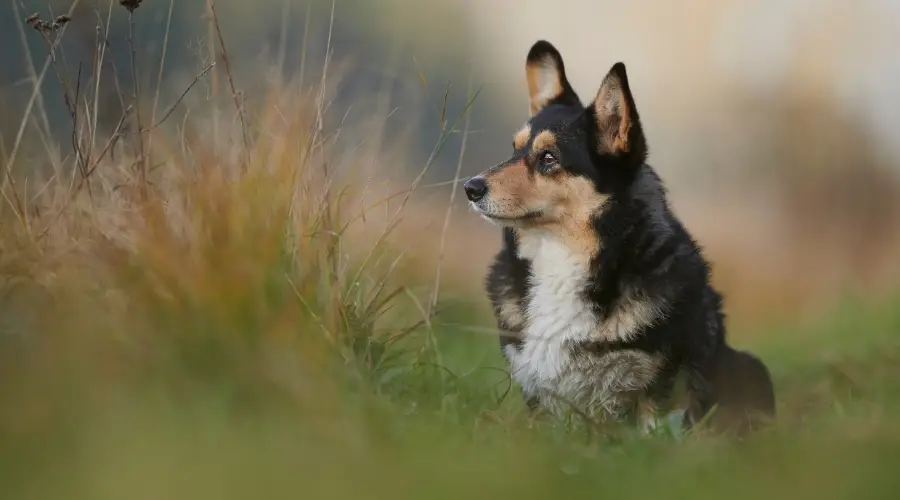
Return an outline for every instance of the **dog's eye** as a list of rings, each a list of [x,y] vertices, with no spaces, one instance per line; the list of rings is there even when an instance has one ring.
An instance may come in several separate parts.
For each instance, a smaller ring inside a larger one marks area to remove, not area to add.
[[[552,165],[556,163],[557,161],[556,157],[551,153],[549,152],[544,152],[541,157],[541,163],[546,166]]]

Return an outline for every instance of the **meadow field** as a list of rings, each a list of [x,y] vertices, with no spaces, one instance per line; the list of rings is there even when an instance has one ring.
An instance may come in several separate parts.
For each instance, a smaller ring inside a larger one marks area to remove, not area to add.
[[[0,500],[351,498],[377,499],[486,498],[897,498],[900,487],[900,183],[896,161],[877,148],[870,134],[808,92],[767,117],[779,140],[739,160],[762,172],[749,183],[745,171],[720,174],[706,192],[680,187],[698,177],[661,167],[662,179],[672,180],[671,201],[705,249],[726,299],[730,343],[760,355],[775,378],[778,418],[773,426],[745,439],[684,431],[673,421],[651,436],[583,420],[556,422],[530,418],[503,362],[482,282],[489,259],[500,245],[500,232],[468,211],[459,180],[502,158],[484,159],[498,133],[505,153],[508,130],[481,131],[523,118],[478,119],[497,104],[473,72],[449,85],[427,67],[409,72],[402,107],[353,81],[353,61],[330,48],[336,17],[326,4],[319,21],[303,64],[287,63],[283,52],[262,72],[238,54],[260,55],[231,27],[244,12],[235,2],[208,2],[196,25],[203,42],[190,69],[169,76],[165,56],[189,50],[169,40],[174,2],[103,2],[64,10],[12,3],[18,26],[0,36],[24,49],[23,75],[0,115],[0,158],[4,167],[0,217]],[[84,59],[69,54],[71,31],[93,35]],[[166,30],[132,30],[151,3]],[[740,97],[727,101],[730,111],[745,113],[765,101]],[[664,165],[666,145],[650,159]],[[524,83],[515,90],[525,108]]]

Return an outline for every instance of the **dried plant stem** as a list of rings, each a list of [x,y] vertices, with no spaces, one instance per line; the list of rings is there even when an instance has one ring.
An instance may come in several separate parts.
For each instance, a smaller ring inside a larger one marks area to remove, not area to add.
[[[282,7],[282,19],[279,40],[279,44],[277,60],[277,74],[279,86],[283,84],[284,68],[286,58],[287,44],[287,39],[290,15],[290,0],[284,0]]]
[[[142,196],[146,201],[148,185],[147,172],[145,160],[145,155],[140,108],[140,103],[139,82],[137,77],[136,58],[136,50],[134,34],[134,12],[129,10],[129,30],[128,43],[130,48],[131,58],[131,65],[133,96],[133,105],[135,112],[136,128],[138,137],[137,140],[137,164],[140,176],[140,191]]]
[[[9,203],[8,187],[12,186],[12,197],[15,202],[10,204],[21,221],[21,216],[24,212],[24,207],[18,195],[16,183],[14,178],[12,172],[28,121],[36,102],[40,103],[41,97],[42,99],[40,90],[45,77],[50,67],[51,60],[48,54],[40,74],[33,77],[33,86],[32,93],[26,105],[24,113],[18,129],[10,152],[7,158],[2,186],[0,186],[0,191]],[[17,19],[21,18],[16,2],[12,2],[14,13]],[[24,48],[27,50],[27,43]]]
[[[63,204],[41,232],[37,236],[38,239],[44,237],[67,210],[71,203],[73,202],[83,186],[87,183],[101,161],[110,150],[114,143],[122,134],[122,128],[132,108],[129,106],[124,112],[116,126],[113,133],[108,140],[104,148],[95,160],[95,162],[88,170],[86,174],[81,180],[78,186],[72,191]]]
[[[177,106],[181,103],[188,93],[200,79],[215,67],[216,63],[214,61],[193,79],[193,80],[174,103],[170,106],[160,120],[141,130],[144,133],[148,132],[158,127],[167,120]]]
[[[210,12],[217,39],[218,40],[221,53],[221,57],[224,64],[228,83],[232,94],[232,98],[238,114],[240,122],[243,142],[248,166],[250,153],[249,142],[246,126],[244,110],[238,93],[234,84],[233,74],[231,70],[227,51],[215,8],[215,0],[207,0],[207,5]]]
[[[94,66],[93,114],[91,124],[91,144],[90,151],[93,152],[96,146],[99,115],[100,91],[100,87],[108,42],[110,24],[112,12],[112,3],[110,3],[107,14],[105,23],[104,23],[98,6],[96,12],[98,24]]]
[[[123,129],[124,124],[134,106],[128,106],[124,111],[107,143],[88,169],[78,185],[54,217],[43,230],[39,233],[38,238],[43,237],[50,230],[53,225],[65,212],[80,190],[91,177],[105,156],[108,154],[112,147],[119,138],[127,134]],[[176,102],[172,104],[168,110],[160,120],[149,127],[136,132],[141,133],[147,132],[159,126],[171,115],[174,110],[196,83],[216,65],[212,63],[199,74],[194,79],[191,83],[182,93]]]
[[[58,34],[55,42],[49,40],[45,35],[44,31],[38,30],[49,47],[49,52],[39,75],[34,74],[33,66],[31,71],[34,85],[10,153],[7,159],[2,187],[0,187],[3,196],[12,207],[21,223],[29,230],[28,223],[26,219],[27,211],[20,198],[12,170],[24,136],[24,132],[36,102],[42,110],[45,123],[47,119],[46,112],[43,108],[41,90],[42,84],[52,64],[57,72],[55,53],[55,45],[60,39],[65,28],[80,0],[73,0],[69,7],[68,13],[57,18],[57,22],[51,24],[52,30]],[[60,83],[63,88],[67,106],[75,119],[71,106],[77,106],[77,102],[71,103],[65,82],[60,76]],[[14,14],[18,20],[20,12],[16,3],[12,1]],[[76,132],[73,124],[73,145],[76,149],[76,156],[81,157],[74,139]],[[7,190],[11,187],[13,202],[10,202]],[[30,24],[32,17],[25,21]],[[23,43],[25,42],[23,33]],[[27,43],[25,48],[27,52]]]
[[[99,164],[114,144],[122,134],[122,129],[125,121],[132,108],[130,105],[123,113],[114,130],[113,133],[107,141],[105,146],[96,159],[95,162],[90,168],[87,173],[87,177],[90,177],[99,165]]]
[[[151,123],[156,123],[156,115],[162,86],[162,82],[167,54],[171,24],[172,15],[174,8],[174,0],[170,0],[169,5],[164,36],[158,72],[153,105],[151,112]],[[153,135],[148,135],[148,154],[152,155],[153,149]],[[155,125],[143,130],[145,132],[156,127]],[[174,109],[174,105],[168,112],[166,116]],[[183,93],[182,96],[176,103],[180,102],[184,95]],[[193,84],[184,92],[186,94]],[[160,122],[165,121],[165,116]],[[147,163],[152,163],[149,159]]]
[[[305,73],[307,53],[309,25],[310,23],[311,6],[312,2],[308,0],[304,21],[304,25],[303,36],[301,45],[302,49],[298,76],[301,89],[305,82]]]
[[[32,93],[26,105],[25,111],[14,141],[11,151],[7,160],[6,169],[6,177],[3,187],[5,190],[7,183],[16,184],[10,174],[16,159],[18,151],[22,141],[29,116],[31,115],[33,108],[39,97],[41,87],[51,64],[51,58],[48,56],[40,73],[34,83]]]
[[[39,80],[34,61],[28,46],[27,39],[24,27],[25,25],[21,23],[15,23],[17,27],[22,45],[22,53],[24,54],[26,62],[26,68],[28,75],[32,82],[36,82]],[[40,120],[43,131],[47,136],[51,135],[51,130],[44,100],[42,95],[38,93],[36,102]],[[14,19],[21,19],[21,14],[16,2],[11,2],[14,13]]]
[[[207,23],[206,44],[210,60],[217,61],[218,57],[215,41],[215,27],[209,5],[207,2],[207,11],[205,16]],[[211,122],[212,130],[212,141],[216,155],[220,154],[220,107],[216,105],[211,106],[212,118]],[[211,76],[210,93],[210,100],[214,103],[218,103],[219,96],[220,78],[218,71],[214,71]]]
[[[451,189],[450,197],[446,212],[440,237],[438,260],[436,266],[434,288],[431,302],[429,308],[429,316],[433,315],[438,303],[441,278],[442,264],[444,255],[446,236],[450,222],[454,202],[456,198],[461,171],[465,155],[471,114],[466,112],[466,116],[462,135],[460,149],[458,160]],[[471,99],[472,87],[471,69],[470,71],[467,94]]]
[[[462,112],[454,121],[450,127],[446,127],[446,122],[442,115],[441,122],[442,126],[441,133],[435,146],[427,160],[417,176],[413,181],[409,189],[403,192],[404,196],[399,206],[390,217],[384,229],[379,235],[367,254],[362,264],[353,279],[353,282],[359,281],[362,271],[369,263],[375,252],[398,222],[398,217],[419,185],[452,133],[456,128],[457,123],[469,112],[472,105],[480,93],[481,87],[479,90],[473,93]],[[444,100],[448,100],[448,95],[445,91]],[[442,107],[446,110],[446,103]]]
[[[82,64],[79,64],[74,91],[65,75],[69,74],[66,67],[64,53],[60,52],[61,64],[57,58],[57,50],[61,45],[65,28],[71,18],[68,14],[59,18],[52,23],[37,19],[33,25],[46,45],[50,61],[54,69],[63,92],[64,101],[72,123],[71,138],[71,143],[76,159],[76,164],[83,178],[87,171],[87,165],[89,161],[85,153],[85,149],[90,149],[89,140],[87,148],[82,147],[80,132],[78,103],[80,98],[82,69]]]
[[[319,151],[323,158],[322,164],[325,186],[323,195],[324,219],[324,232],[331,235],[330,240],[329,260],[331,265],[330,279],[337,279],[337,250],[340,243],[339,238],[334,236],[331,210],[330,187],[330,181],[328,163],[325,159],[324,139],[319,140],[324,132],[324,119],[325,101],[327,89],[327,76],[331,55],[331,46],[335,7],[335,0],[332,3],[325,58],[320,83],[319,93],[317,99],[315,135],[319,144]]]

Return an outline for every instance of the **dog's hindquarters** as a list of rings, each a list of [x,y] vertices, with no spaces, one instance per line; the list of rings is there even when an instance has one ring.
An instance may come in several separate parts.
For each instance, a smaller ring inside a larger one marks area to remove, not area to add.
[[[705,321],[700,329],[703,333],[688,345],[687,368],[691,396],[689,409],[685,416],[685,426],[691,427],[708,416],[708,423],[711,429],[718,431],[735,432],[740,435],[759,428],[775,417],[775,403],[774,388],[769,371],[761,360],[748,352],[737,350],[727,344],[721,296],[710,287],[706,287],[703,304]]]
[[[713,410],[708,421],[709,428],[718,432],[733,432],[740,436],[759,429],[775,418],[776,408],[774,388],[769,371],[764,363],[757,357],[747,352],[737,350],[723,343],[718,351],[704,378],[700,384],[695,380],[691,381],[692,393],[691,409],[686,416],[686,424],[689,428],[707,416],[709,411]],[[690,375],[696,378],[698,374],[694,373]],[[697,390],[699,384],[703,389]]]
[[[718,406],[713,417],[716,426],[723,426],[735,430],[740,434],[757,429],[776,416],[774,388],[769,371],[763,362],[757,357],[747,352],[734,349],[724,344],[716,360],[713,373],[712,384]]]

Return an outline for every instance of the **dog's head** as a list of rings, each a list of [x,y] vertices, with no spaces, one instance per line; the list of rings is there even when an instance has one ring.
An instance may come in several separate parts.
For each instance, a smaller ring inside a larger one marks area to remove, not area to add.
[[[567,80],[562,57],[554,46],[542,40],[532,46],[526,60],[526,78],[530,99],[531,118],[513,137],[513,153],[510,159],[468,180],[463,187],[474,209],[487,218],[513,227],[531,227],[559,223],[568,220],[586,220],[599,210],[613,193],[626,187],[646,158],[647,151],[636,108],[629,87],[624,64],[616,63],[604,78],[594,101],[585,107]]]

